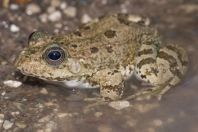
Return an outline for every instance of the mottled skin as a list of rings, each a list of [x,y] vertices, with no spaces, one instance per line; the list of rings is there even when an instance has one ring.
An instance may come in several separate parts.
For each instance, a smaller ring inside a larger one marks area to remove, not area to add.
[[[71,81],[85,83],[82,87],[100,87],[100,93],[103,98],[119,99],[123,96],[125,88],[124,85],[124,81],[134,73],[141,80],[148,82],[153,85],[153,87],[148,94],[157,93],[160,98],[172,85],[176,85],[183,77],[186,72],[187,66],[187,57],[184,50],[174,45],[162,46],[158,33],[153,29],[137,23],[131,22],[129,18],[130,15],[119,14],[100,18],[80,27],[75,31],[66,35],[50,36],[40,32],[36,32],[30,36],[29,46],[22,51],[16,62],[16,67],[24,74],[30,76],[38,77],[38,78],[50,81],[63,81],[67,86]],[[60,47],[66,55],[61,62],[53,63],[48,63],[48,58],[45,57],[46,51],[51,49],[53,47]]]

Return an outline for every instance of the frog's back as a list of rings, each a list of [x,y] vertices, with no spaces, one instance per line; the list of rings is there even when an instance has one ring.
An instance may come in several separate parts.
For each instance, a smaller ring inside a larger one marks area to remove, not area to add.
[[[71,57],[76,58],[80,58],[86,60],[86,63],[92,67],[98,67],[102,68],[111,67],[111,68],[120,66],[126,66],[132,64],[134,59],[135,54],[137,50],[141,45],[140,41],[144,33],[145,34],[150,34],[153,38],[155,30],[149,28],[129,21],[126,15],[113,15],[111,16],[103,17],[98,21],[94,21],[85,25],[84,25],[77,30],[71,34],[67,36],[68,40],[68,45],[67,49]]]

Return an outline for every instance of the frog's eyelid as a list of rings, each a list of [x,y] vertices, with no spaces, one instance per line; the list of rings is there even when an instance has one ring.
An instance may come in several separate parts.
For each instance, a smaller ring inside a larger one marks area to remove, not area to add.
[[[35,31],[31,33],[28,38],[28,43],[29,45],[31,41],[35,41],[46,36],[47,36],[47,34],[43,32],[39,31]]]

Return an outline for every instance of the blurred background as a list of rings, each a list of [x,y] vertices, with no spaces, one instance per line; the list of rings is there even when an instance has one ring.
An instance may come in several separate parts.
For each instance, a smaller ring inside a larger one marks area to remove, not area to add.
[[[197,124],[198,120],[198,94],[198,78],[197,74],[198,68],[197,56],[198,42],[198,0],[102,0],[10,0],[1,0],[0,3],[0,132],[85,132],[89,131],[100,132],[176,132],[198,132],[198,128]],[[95,103],[98,102],[89,98],[97,95],[99,91],[76,91],[68,90],[47,84],[39,80],[31,79],[24,79],[22,75],[16,75],[16,70],[13,64],[18,54],[26,47],[29,34],[36,30],[44,31],[50,34],[66,34],[76,28],[80,25],[100,16],[116,13],[126,13],[133,14],[135,19],[140,20],[146,17],[147,24],[157,29],[161,35],[164,43],[171,42],[177,43],[187,50],[190,60],[189,70],[185,79],[177,86],[169,91],[160,102],[155,99],[147,100],[137,100],[114,102],[103,104]]]

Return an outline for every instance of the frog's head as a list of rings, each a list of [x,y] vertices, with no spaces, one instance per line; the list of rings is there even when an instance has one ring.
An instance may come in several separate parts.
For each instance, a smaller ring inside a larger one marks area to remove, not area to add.
[[[84,63],[83,65],[83,60],[79,59],[75,59],[75,57],[71,57],[69,52],[68,51],[68,45],[66,44],[65,43],[64,39],[58,36],[54,37],[41,32],[36,32],[32,33],[29,38],[29,43],[28,47],[23,50],[20,54],[16,61],[15,65],[19,71],[20,71],[24,74],[29,76],[33,76],[42,79],[52,81],[59,81],[76,79],[86,73],[87,75],[87,72]]]

